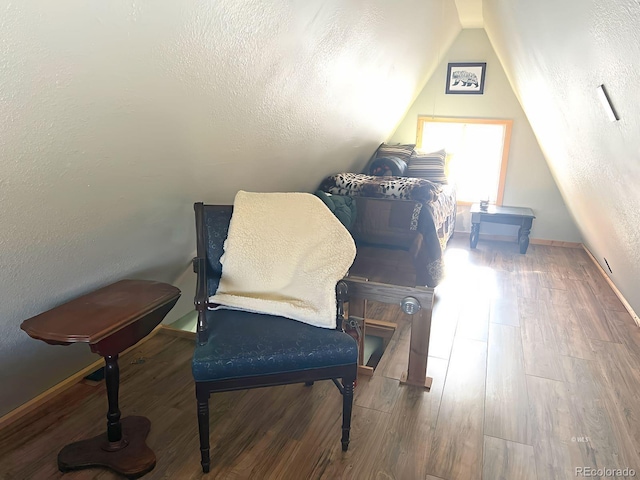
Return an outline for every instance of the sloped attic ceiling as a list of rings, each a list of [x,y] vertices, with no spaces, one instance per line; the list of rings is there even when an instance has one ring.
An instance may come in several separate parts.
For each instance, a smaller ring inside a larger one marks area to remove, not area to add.
[[[261,191],[313,191],[326,174],[362,167],[381,141],[389,134],[437,64],[438,51],[446,50],[461,29],[453,0],[339,0],[284,2],[261,0],[157,0],[92,2],[0,1],[0,163],[0,386],[0,416],[96,359],[85,346],[52,347],[28,338],[19,328],[20,321],[79,295],[122,278],[148,278],[180,284],[195,249],[192,202],[230,203],[238,189]],[[183,308],[192,306],[192,280],[184,282]]]
[[[483,14],[487,33],[536,135],[565,201],[582,233],[585,243],[607,272],[606,258],[611,270],[609,275],[636,312],[640,312],[640,145],[640,92],[637,73],[640,59],[640,3],[636,0],[602,0],[597,2],[540,0],[484,0]],[[595,90],[601,83],[605,86],[621,120],[610,122]]]
[[[455,0],[455,2],[459,17],[462,27],[466,29],[481,28],[484,26],[482,10],[483,7],[482,0]]]

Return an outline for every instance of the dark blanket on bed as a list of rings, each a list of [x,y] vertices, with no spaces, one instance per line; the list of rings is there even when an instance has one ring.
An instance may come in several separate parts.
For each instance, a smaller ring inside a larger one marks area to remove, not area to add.
[[[355,200],[352,197],[335,195],[325,192],[321,190],[317,190],[314,194],[320,199],[349,231],[356,219],[357,211]]]

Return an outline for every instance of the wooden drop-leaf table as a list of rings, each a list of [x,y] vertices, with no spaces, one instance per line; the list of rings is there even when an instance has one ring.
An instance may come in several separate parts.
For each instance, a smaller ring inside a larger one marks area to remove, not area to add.
[[[163,319],[180,297],[180,289],[162,282],[139,280],[122,280],[68,302],[24,321],[20,327],[33,338],[55,345],[66,345],[79,342],[88,343],[91,351],[105,357],[105,378],[108,400],[107,433],[65,446],[58,455],[58,466],[61,472],[98,466],[109,468],[129,478],[137,478],[152,470],[156,464],[155,454],[146,444],[146,438],[150,430],[150,421],[144,416],[130,416],[122,419],[118,404],[119,378],[118,355],[148,335]]]

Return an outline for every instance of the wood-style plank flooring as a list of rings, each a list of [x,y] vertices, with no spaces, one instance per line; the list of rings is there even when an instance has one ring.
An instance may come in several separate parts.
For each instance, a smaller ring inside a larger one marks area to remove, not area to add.
[[[521,256],[516,243],[482,241],[470,252],[466,235],[455,235],[446,250],[447,278],[436,291],[428,373],[434,380],[430,393],[397,384],[407,360],[410,332],[408,321],[396,307],[370,304],[368,316],[398,322],[398,327],[373,377],[361,377],[356,390],[350,450],[343,454],[340,445],[341,397],[331,382],[320,382],[311,387],[296,385],[212,395],[211,404],[212,472],[204,477],[200,470],[194,388],[190,371],[191,341],[160,334],[121,358],[121,409],[124,414],[147,415],[153,423],[148,442],[157,455],[157,466],[145,479],[315,479],[544,480],[576,478],[576,468],[631,468],[640,473],[640,331],[583,250],[533,245]],[[106,407],[105,387],[80,383],[39,410],[32,418],[0,432],[0,479],[117,479],[110,471],[92,469],[63,475],[56,470],[56,453],[67,443],[104,431]]]

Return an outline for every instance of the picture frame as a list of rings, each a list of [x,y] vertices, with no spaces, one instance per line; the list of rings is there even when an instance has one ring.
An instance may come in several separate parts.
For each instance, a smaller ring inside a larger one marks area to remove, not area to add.
[[[486,67],[486,62],[468,62],[464,63],[448,63],[445,94],[469,94],[482,95],[484,90]]]

